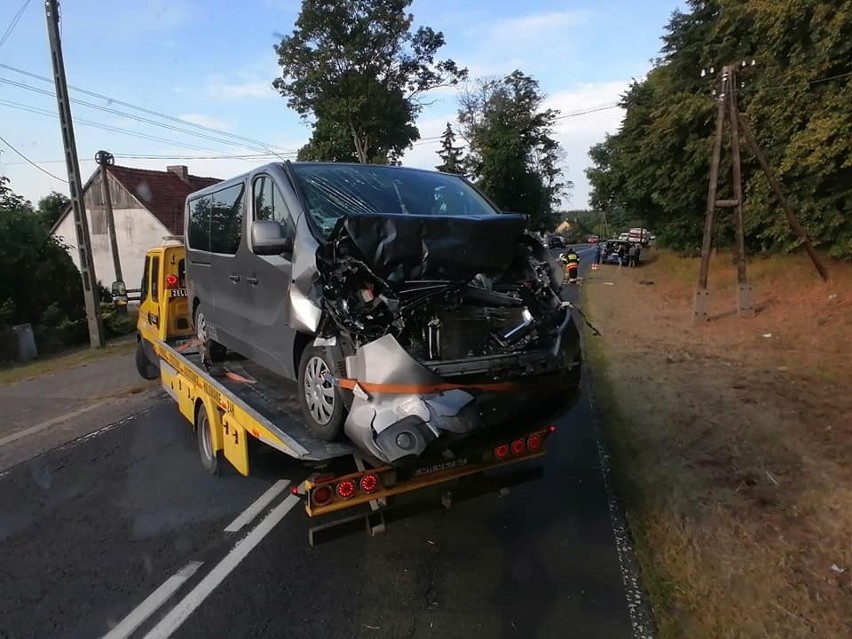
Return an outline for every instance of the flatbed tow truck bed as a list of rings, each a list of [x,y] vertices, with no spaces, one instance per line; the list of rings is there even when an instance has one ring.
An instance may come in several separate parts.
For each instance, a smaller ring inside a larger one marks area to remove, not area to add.
[[[439,485],[444,488],[440,501],[448,509],[453,497],[447,488],[461,478],[535,459],[545,454],[547,437],[555,430],[555,426],[514,426],[484,430],[457,441],[447,441],[442,448],[400,465],[390,466],[367,456],[348,441],[325,442],[312,434],[303,422],[294,384],[249,361],[235,357],[207,368],[203,363],[188,317],[186,293],[179,278],[186,249],[173,241],[147,251],[145,280],[148,284],[139,309],[137,366],[144,377],[160,379],[161,385],[196,431],[202,464],[212,473],[218,473],[222,457],[242,475],[250,474],[249,442],[254,439],[301,462],[313,471],[306,480],[290,490],[303,498],[307,515],[315,517],[351,509],[366,511],[367,530],[372,534],[385,530],[383,514],[390,498]],[[314,533],[341,523],[366,518],[364,513],[312,528],[308,536],[312,544]]]

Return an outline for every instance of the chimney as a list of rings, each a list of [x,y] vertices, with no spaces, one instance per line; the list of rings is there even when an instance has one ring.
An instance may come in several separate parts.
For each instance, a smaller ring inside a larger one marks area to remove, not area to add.
[[[167,171],[175,173],[184,183],[189,183],[188,167],[183,165],[176,165],[172,166],[167,166]]]

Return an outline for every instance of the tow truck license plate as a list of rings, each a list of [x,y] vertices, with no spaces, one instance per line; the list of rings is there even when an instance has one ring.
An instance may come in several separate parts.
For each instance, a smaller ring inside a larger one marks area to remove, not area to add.
[[[413,476],[416,477],[453,469],[465,466],[468,462],[468,457],[443,462],[439,462],[415,468],[413,472]]]

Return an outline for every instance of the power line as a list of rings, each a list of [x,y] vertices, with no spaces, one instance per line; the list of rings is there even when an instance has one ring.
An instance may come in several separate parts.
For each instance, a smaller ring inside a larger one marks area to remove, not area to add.
[[[173,131],[227,145],[243,148],[248,147],[262,150],[274,155],[278,154],[263,146],[250,145],[216,137],[192,131],[169,124],[158,122],[154,120],[83,100],[72,98],[70,102],[139,122],[161,127]],[[53,92],[35,87],[6,78],[0,78],[0,83],[8,84],[19,88],[51,97],[56,97]]]
[[[11,35],[27,8],[31,0],[26,0],[12,19],[9,25],[0,40],[0,49],[4,45]]]
[[[620,104],[610,104],[612,105],[607,105],[560,115],[552,119],[559,120],[576,117],[612,109],[616,108],[620,108]]]
[[[809,81],[804,81],[782,85],[778,85],[765,87],[755,87],[762,91],[768,91],[800,87],[806,85],[812,85],[852,76],[852,72],[847,72],[845,73],[839,74],[832,76]]]
[[[184,142],[180,142],[143,133],[135,132],[125,129],[80,118],[75,118],[75,123],[91,127],[118,133],[120,134],[188,149],[195,150],[206,151],[215,153],[218,150]],[[48,110],[7,100],[0,100],[0,105],[5,106],[19,110],[50,117],[57,119],[59,115]]]
[[[20,151],[1,136],[0,137],[0,141],[1,141],[14,152],[29,164],[45,174],[68,185],[68,181],[48,171],[30,159]]]
[[[265,151],[275,155],[275,148],[285,153],[293,153],[293,150],[266,144],[265,142],[196,123],[192,123],[170,115],[140,106],[89,90],[69,85],[70,89],[89,96],[108,101],[110,103],[137,110],[144,113],[170,121],[186,125],[203,130],[261,147]],[[53,79],[6,64],[0,64],[1,68],[33,78],[52,83]]]

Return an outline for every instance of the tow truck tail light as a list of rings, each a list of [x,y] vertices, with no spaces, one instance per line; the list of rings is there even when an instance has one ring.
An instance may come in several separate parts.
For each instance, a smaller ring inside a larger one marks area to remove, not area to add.
[[[311,497],[312,505],[317,506],[323,506],[330,502],[333,496],[332,490],[330,486],[324,485],[315,488],[311,493]]]
[[[526,444],[524,439],[515,439],[511,444],[511,450],[513,454],[518,455],[522,454],[525,450]]]
[[[377,475],[371,473],[363,476],[360,481],[360,487],[363,492],[368,494],[374,492],[378,487],[379,482]]]
[[[355,493],[355,483],[351,480],[347,479],[339,482],[336,487],[336,492],[339,497],[343,499],[348,499],[352,497]]]
[[[528,436],[526,444],[527,448],[531,451],[535,451],[541,448],[542,442],[542,438],[540,434],[535,433]]]
[[[509,446],[506,444],[501,444],[494,449],[494,455],[496,459],[500,460],[504,459],[508,456],[509,452]]]

